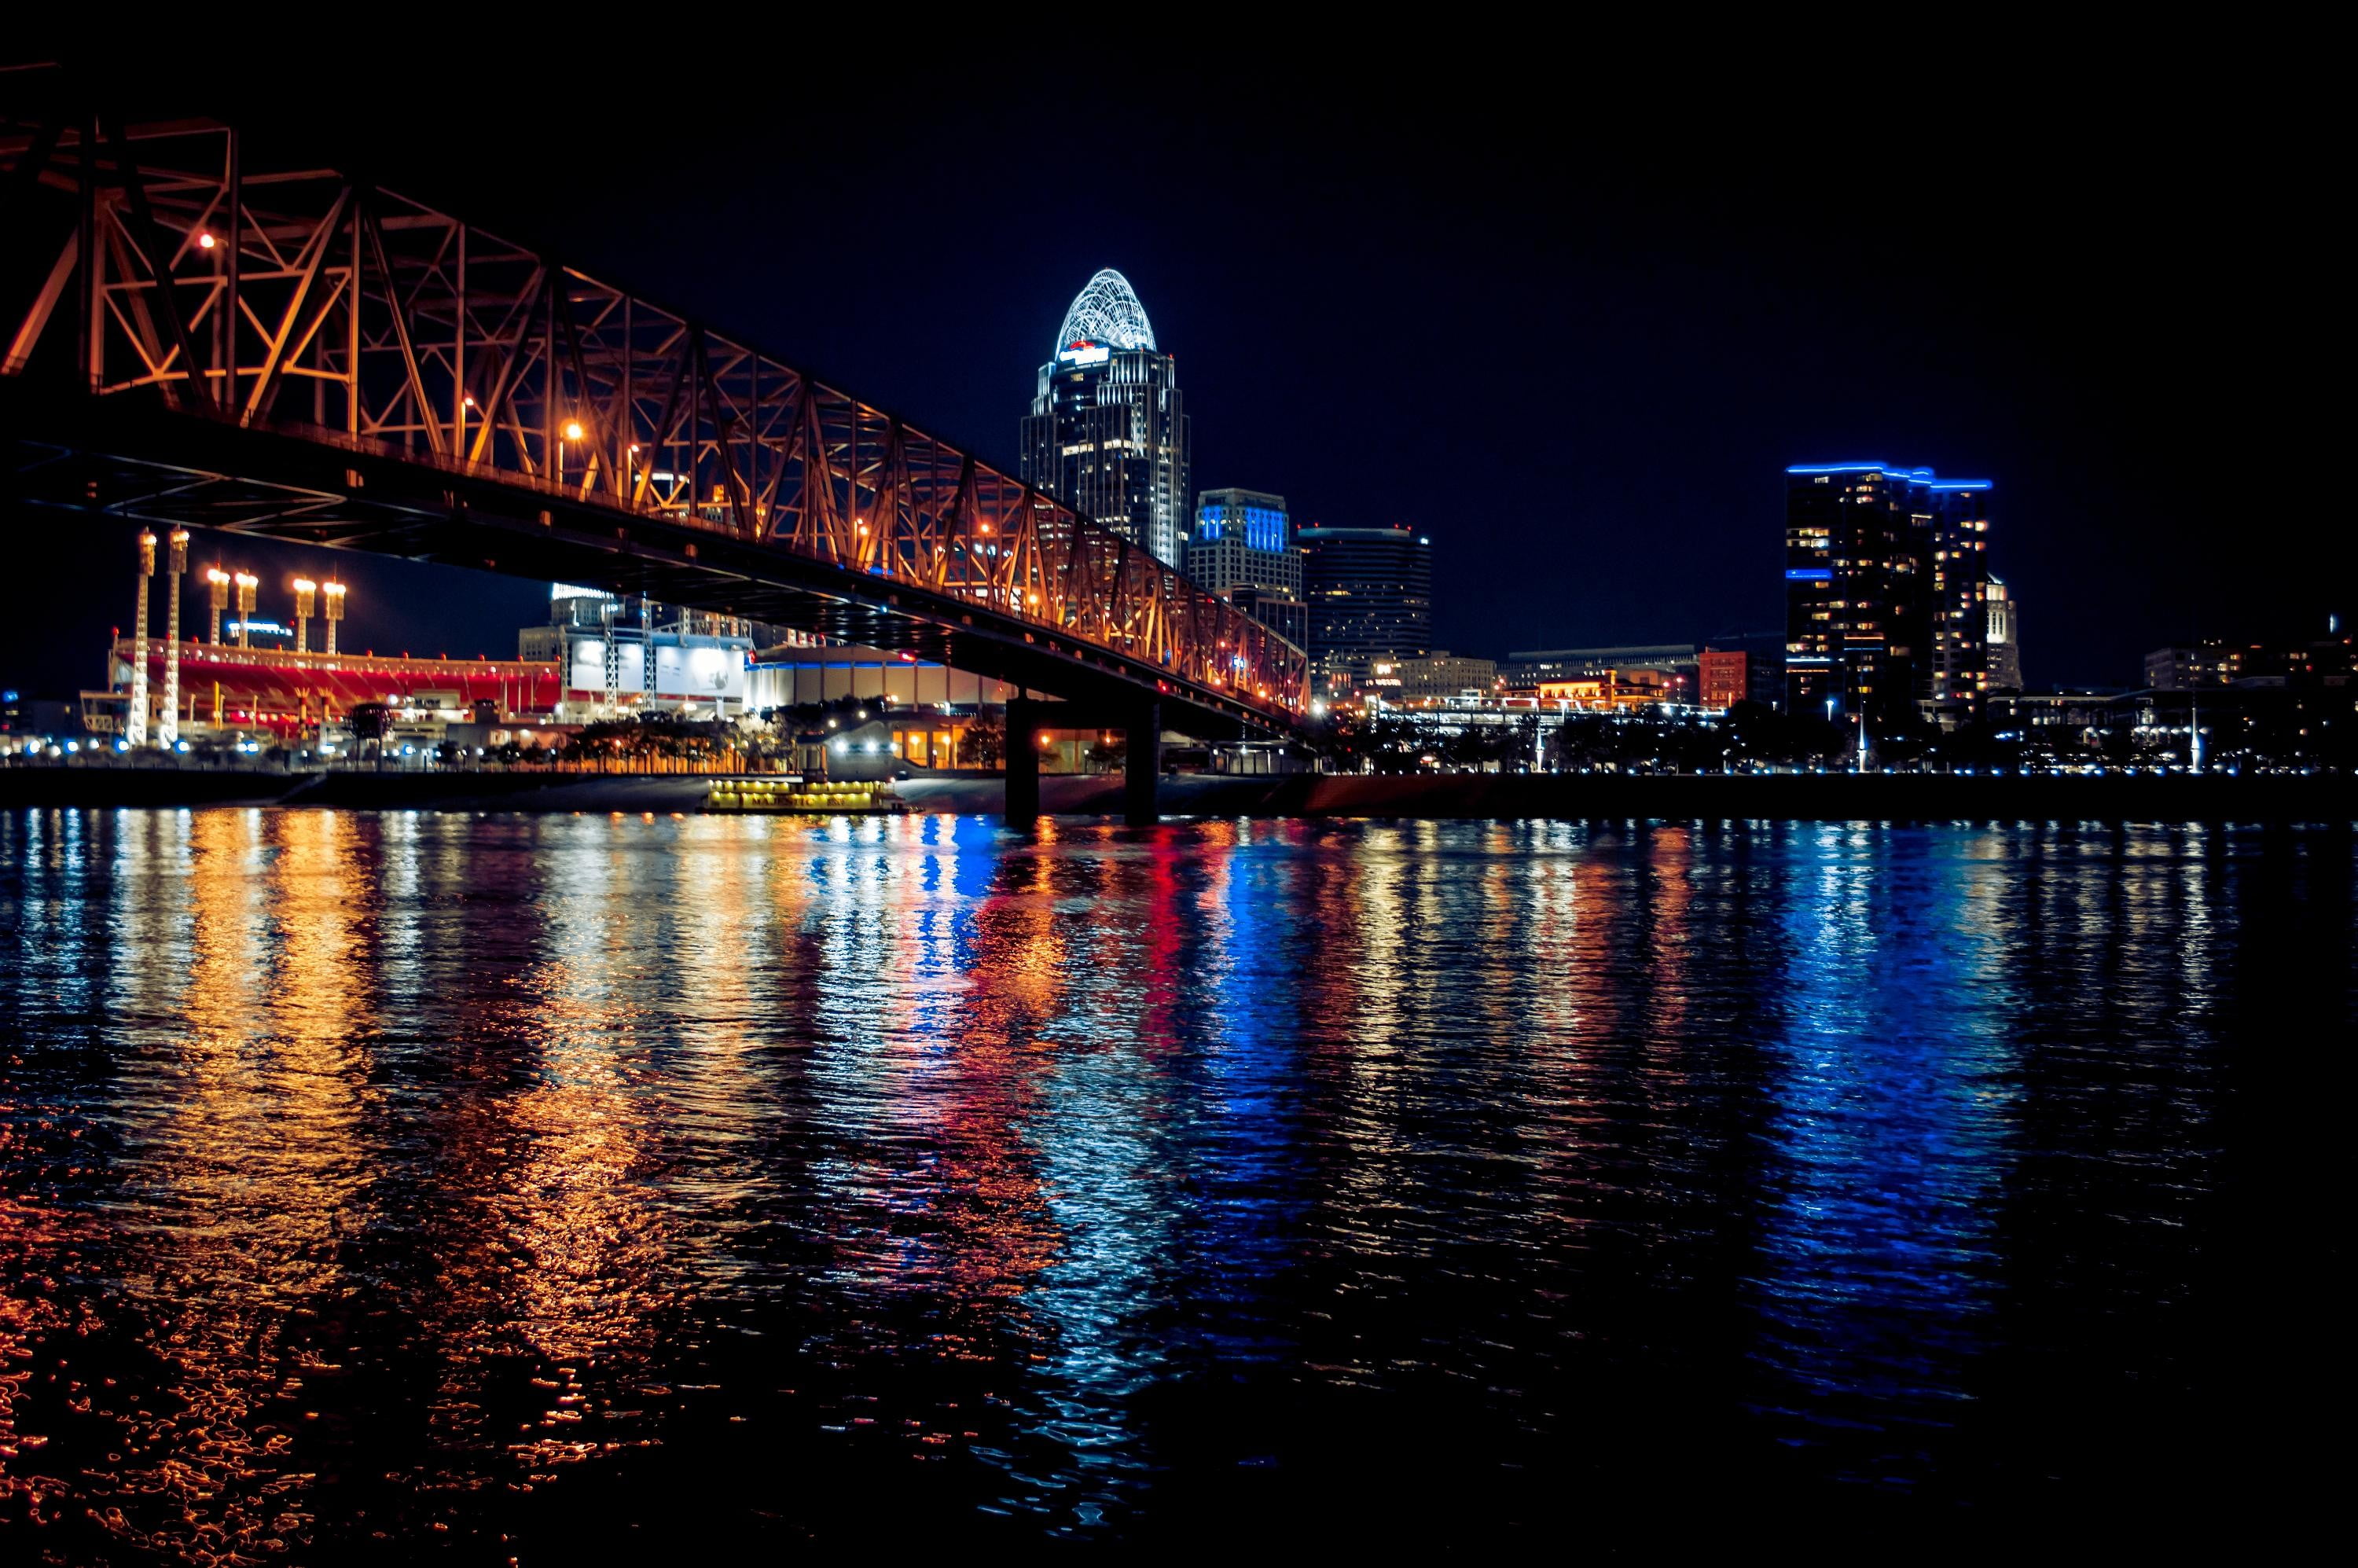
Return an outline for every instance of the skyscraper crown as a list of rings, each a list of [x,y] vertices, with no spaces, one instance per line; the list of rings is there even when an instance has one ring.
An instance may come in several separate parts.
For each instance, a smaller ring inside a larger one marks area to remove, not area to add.
[[[1120,272],[1107,267],[1095,274],[1070,306],[1051,356],[1061,356],[1076,342],[1087,341],[1120,350],[1157,348],[1149,319],[1132,287]]]

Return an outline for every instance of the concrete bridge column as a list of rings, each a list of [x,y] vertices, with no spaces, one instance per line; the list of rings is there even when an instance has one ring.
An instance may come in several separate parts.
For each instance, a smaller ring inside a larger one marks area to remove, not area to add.
[[[1011,827],[1031,827],[1041,815],[1040,767],[1039,755],[1040,704],[1027,698],[1014,697],[1006,702],[1003,746],[1003,764],[1005,779],[1005,819]]]
[[[1125,782],[1125,822],[1134,826],[1152,825],[1159,820],[1158,794],[1161,767],[1161,721],[1159,702],[1147,702],[1130,713],[1126,731]]]

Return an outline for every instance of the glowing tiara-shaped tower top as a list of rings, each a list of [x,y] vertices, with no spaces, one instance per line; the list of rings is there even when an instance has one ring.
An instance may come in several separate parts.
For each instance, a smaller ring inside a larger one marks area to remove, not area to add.
[[[1061,355],[1073,345],[1085,341],[1120,350],[1155,350],[1156,344],[1148,317],[1133,288],[1120,272],[1107,267],[1095,274],[1070,306],[1051,356]]]

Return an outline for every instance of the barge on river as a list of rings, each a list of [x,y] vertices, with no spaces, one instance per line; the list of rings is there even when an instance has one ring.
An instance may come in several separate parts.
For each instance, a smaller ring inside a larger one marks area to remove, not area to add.
[[[795,777],[736,778],[716,780],[708,793],[704,811],[725,814],[879,815],[905,813],[907,806],[888,784],[843,781],[811,781]]]

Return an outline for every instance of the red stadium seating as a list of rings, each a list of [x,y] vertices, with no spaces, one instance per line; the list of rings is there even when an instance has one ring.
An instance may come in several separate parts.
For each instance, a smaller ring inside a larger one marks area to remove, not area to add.
[[[291,733],[344,716],[358,703],[384,703],[396,708],[416,706],[421,694],[439,694],[439,706],[467,710],[479,699],[494,702],[502,718],[545,717],[563,695],[559,668],[554,662],[402,658],[340,652],[336,655],[190,643],[183,643],[179,666],[182,711],[199,722],[216,722],[232,727]],[[165,643],[151,638],[146,649],[151,693],[161,699]],[[114,646],[116,664],[126,669],[132,661],[132,642],[120,638]]]

